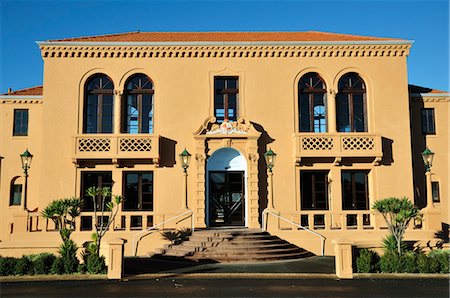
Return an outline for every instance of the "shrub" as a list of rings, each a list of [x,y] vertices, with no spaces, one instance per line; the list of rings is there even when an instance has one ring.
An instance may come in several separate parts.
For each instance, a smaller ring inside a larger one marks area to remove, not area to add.
[[[16,258],[15,265],[13,270],[13,274],[16,275],[21,275],[32,274],[33,272],[33,262],[29,260],[26,256],[21,257],[23,258],[17,259]]]
[[[50,272],[53,274],[58,274],[60,275],[65,273],[64,268],[64,262],[62,257],[56,257],[52,265],[51,270]]]
[[[14,273],[15,263],[16,265],[17,260],[16,258],[8,257],[0,257],[0,275],[2,276],[13,275]]]
[[[50,253],[43,253],[38,255],[34,262],[34,274],[48,274],[51,272],[52,266],[56,258],[56,256]]]
[[[382,246],[385,252],[386,251],[398,251],[397,241],[393,235],[389,234],[382,240]],[[401,252],[404,252],[406,249],[407,248],[405,243],[403,242],[405,241],[400,241],[400,246]]]
[[[403,266],[402,271],[406,273],[416,273],[418,272],[417,265],[417,253],[416,253],[412,251],[407,251],[402,257],[402,264]]]
[[[387,273],[395,273],[402,272],[404,267],[403,263],[403,259],[398,255],[396,251],[387,251],[381,256],[380,261],[380,268],[382,272]]]
[[[449,269],[450,261],[450,251],[446,250],[434,250],[429,253],[429,258],[431,258],[435,259],[438,264],[439,268],[438,272],[441,273],[450,273]]]
[[[61,255],[63,262],[64,273],[68,274],[77,272],[79,263],[79,261],[76,255],[77,251],[77,247],[74,241],[70,240],[66,240],[60,247],[59,252]]]
[[[102,274],[106,273],[106,268],[105,259],[103,256],[99,256],[96,254],[89,254],[87,258],[87,271],[92,274]]]
[[[362,273],[366,273],[377,272],[378,266],[379,258],[378,254],[374,252],[367,249],[361,249],[359,255],[356,260],[356,266],[357,272]]]
[[[431,271],[430,264],[428,256],[424,253],[423,252],[419,252],[417,255],[417,268],[420,274],[421,273],[430,273]]]

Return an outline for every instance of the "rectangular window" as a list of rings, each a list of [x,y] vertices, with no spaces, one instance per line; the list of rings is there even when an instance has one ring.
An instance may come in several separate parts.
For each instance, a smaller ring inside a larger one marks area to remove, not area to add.
[[[28,134],[28,109],[14,109],[14,119],[13,136],[27,136]]]
[[[328,210],[328,171],[301,171],[300,174],[301,200],[301,206],[302,210]]]
[[[421,111],[422,129],[422,133],[425,135],[430,134],[434,134],[436,133],[435,126],[435,122],[434,109],[432,108],[422,108]]]
[[[81,173],[81,192],[80,197],[84,199],[84,204],[83,211],[93,211],[94,209],[92,198],[85,193],[91,187],[112,187],[112,172],[101,172],[87,171]],[[99,195],[96,200],[96,208],[97,210],[101,209],[101,198]],[[107,198],[104,203],[105,205],[111,198]]]
[[[218,122],[223,122],[224,120],[235,121],[238,119],[238,77],[214,77],[214,116]]]
[[[13,184],[11,187],[10,202],[10,206],[14,206],[21,205],[22,191],[22,184]]]
[[[439,203],[440,201],[439,184],[440,183],[436,181],[431,183],[432,189],[432,194],[433,202],[435,202]]]
[[[123,190],[122,192],[124,196],[123,210],[126,211],[138,210],[153,211],[153,172],[125,172],[123,179]]]
[[[369,210],[368,182],[368,171],[342,171],[342,206],[343,210]]]

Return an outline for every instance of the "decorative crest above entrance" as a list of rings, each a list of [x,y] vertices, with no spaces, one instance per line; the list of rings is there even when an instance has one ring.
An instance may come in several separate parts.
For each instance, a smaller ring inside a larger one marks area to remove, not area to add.
[[[253,128],[254,131],[253,125],[248,121],[243,118],[240,118],[236,121],[232,121],[226,120],[221,123],[217,123],[217,121],[215,117],[212,116],[205,119],[205,120],[198,130],[193,135],[230,135],[234,134],[243,135],[251,134]],[[258,132],[255,130],[256,134]]]

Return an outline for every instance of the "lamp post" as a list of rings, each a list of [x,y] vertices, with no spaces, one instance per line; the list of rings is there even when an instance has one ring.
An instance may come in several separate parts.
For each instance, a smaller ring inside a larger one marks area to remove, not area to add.
[[[421,154],[425,166],[426,172],[425,174],[426,178],[426,187],[427,203],[427,207],[429,208],[433,207],[432,191],[431,170],[434,154],[429,148],[426,148]]]
[[[26,151],[20,155],[21,159],[22,168],[24,171],[25,176],[24,197],[24,205],[23,203],[24,210],[27,210],[27,194],[28,174],[28,170],[30,169],[31,163],[33,156],[28,150],[27,148]]]
[[[268,171],[269,171],[270,182],[269,189],[268,204],[267,208],[272,209],[274,209],[273,190],[273,172],[272,170],[275,164],[276,157],[276,153],[274,153],[270,148],[264,155]]]
[[[188,173],[187,174],[187,169],[189,166],[191,155],[185,148],[184,151],[180,154],[179,155],[182,169],[183,167],[184,183],[184,200],[183,207],[184,209],[188,209],[187,181],[187,177]]]

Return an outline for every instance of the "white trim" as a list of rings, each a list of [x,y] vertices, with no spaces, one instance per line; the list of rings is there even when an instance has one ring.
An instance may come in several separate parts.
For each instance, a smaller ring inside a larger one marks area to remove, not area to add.
[[[411,97],[449,97],[450,95],[450,93],[411,93]]]
[[[30,95],[24,96],[6,95],[0,95],[0,99],[12,99],[10,100],[17,99],[43,99],[43,96],[41,95]]]

